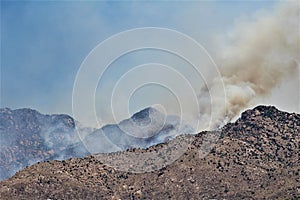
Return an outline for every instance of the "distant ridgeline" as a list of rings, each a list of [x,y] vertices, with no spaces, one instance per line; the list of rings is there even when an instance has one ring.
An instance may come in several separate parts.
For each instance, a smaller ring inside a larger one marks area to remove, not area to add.
[[[76,156],[80,157],[86,153],[82,152],[73,152],[67,156],[65,152],[68,151],[69,147],[79,142],[77,135],[75,133],[75,121],[69,115],[44,115],[32,109],[21,109],[13,110],[6,108],[0,110],[0,139],[1,143],[0,148],[0,179],[10,178],[15,172],[20,170],[29,165],[42,161],[53,159],[64,159],[68,157]]]
[[[300,144],[300,114],[283,112],[272,106],[257,106],[256,108],[245,111],[235,122],[227,124],[217,131],[204,131],[198,134],[179,136],[166,143],[143,149],[130,149],[119,153],[99,154],[82,158],[74,158],[63,161],[55,161],[43,162],[30,166],[15,174],[12,178],[0,182],[0,199],[115,199],[233,199],[299,199],[300,195],[300,160],[299,156]],[[111,150],[121,149],[135,145],[145,147],[154,142],[169,138],[168,130],[176,130],[176,121],[169,124],[167,116],[166,123],[159,123],[161,116],[156,110],[146,109],[119,123],[119,128],[115,125],[108,125],[102,128],[103,134],[100,129],[87,136],[83,141],[90,142],[94,139],[100,141],[104,138],[116,144],[106,145]],[[192,140],[187,149],[176,159],[164,166],[156,168],[159,160],[168,161],[170,157],[170,148],[181,149],[183,138]],[[68,136],[68,130],[74,129],[74,122],[68,121],[69,117],[61,116],[61,130]],[[210,152],[204,156],[200,156],[211,143],[213,146]],[[26,122],[29,130],[37,130],[30,120]],[[131,173],[132,167],[142,169],[141,173]],[[6,121],[8,127],[14,127],[12,123],[11,119]],[[98,143],[95,142],[86,146],[92,149]],[[161,131],[153,136],[153,130],[160,129],[163,124]],[[214,137],[216,132],[220,133],[216,142]],[[134,155],[136,159],[127,159],[129,155]],[[94,150],[103,150],[102,148],[96,146]],[[15,152],[16,147],[12,147],[10,152]],[[53,124],[58,124],[54,117]],[[148,160],[144,155],[151,155]],[[142,127],[137,129],[135,123]],[[143,134],[137,131],[143,129]],[[124,136],[129,131],[130,135]],[[142,139],[144,135],[147,139]],[[150,143],[145,143],[148,139]]]
[[[175,116],[165,116],[161,113],[153,108],[147,108],[135,114],[130,118],[122,121],[118,124],[106,125],[100,129],[84,128],[70,116],[61,114],[59,115],[44,115],[32,109],[20,109],[12,110],[8,108],[0,108],[0,180],[8,178],[12,176],[18,171],[28,166],[38,162],[49,160],[61,160],[73,157],[83,157],[92,153],[105,153],[117,151],[121,151],[132,148],[144,148],[167,141],[179,134],[186,134],[193,133],[193,129],[189,126],[180,124],[180,118]]]

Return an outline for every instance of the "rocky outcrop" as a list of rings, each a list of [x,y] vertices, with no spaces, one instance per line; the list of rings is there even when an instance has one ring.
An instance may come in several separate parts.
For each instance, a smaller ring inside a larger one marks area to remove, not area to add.
[[[83,159],[75,158],[64,161],[48,161],[28,167],[11,178],[0,183],[0,194],[2,199],[110,199],[283,199],[300,199],[300,114],[282,112],[271,106],[259,106],[253,109],[245,111],[236,122],[227,124],[218,132],[203,132],[193,136],[180,136],[169,142],[176,141],[183,137],[194,137],[192,141],[185,152],[174,162],[158,170],[144,173],[136,173],[120,171],[103,163],[95,156],[90,156]],[[209,154],[203,157],[199,153],[208,134],[221,136]],[[126,151],[139,153],[158,152],[169,143],[157,145],[146,149],[134,149]],[[127,152],[120,152],[119,156]],[[157,155],[163,157],[166,155]]]
[[[160,143],[164,142],[176,136],[176,134],[183,133],[187,134],[193,132],[193,129],[187,125],[182,125],[179,117],[173,116],[166,116],[153,108],[146,108],[135,114],[131,118],[123,120],[118,124],[107,125],[99,129],[95,129],[82,126],[71,117],[67,115],[44,115],[32,109],[22,109],[12,110],[4,107],[0,112],[0,180],[6,179],[12,176],[16,172],[26,167],[35,163],[50,160],[61,160],[71,158],[80,158],[95,153],[107,153],[125,150],[136,147],[145,148]]]
[[[117,124],[112,124],[106,125],[90,134],[83,139],[83,142],[87,148],[92,154],[97,153],[107,153],[120,151],[124,151],[128,149],[137,148],[146,148],[158,144],[163,143],[175,137],[180,134],[190,134],[196,131],[190,126],[181,121],[180,117],[171,115],[165,115],[157,110],[153,108],[149,107],[142,110],[138,112],[133,115],[128,119],[123,120]]]
[[[51,159],[64,159],[72,157],[80,157],[76,152],[67,156],[65,153],[70,145],[74,145],[78,142],[78,138],[75,132],[75,121],[69,115],[44,115],[32,109],[21,109],[13,110],[6,108],[0,110],[0,180],[11,177],[15,172],[20,170],[27,166],[40,161],[45,161]]]

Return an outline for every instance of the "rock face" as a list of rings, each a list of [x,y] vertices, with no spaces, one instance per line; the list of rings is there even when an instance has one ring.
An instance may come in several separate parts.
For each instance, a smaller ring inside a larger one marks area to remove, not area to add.
[[[17,171],[22,169],[26,166],[33,164],[39,161],[43,161],[51,159],[64,159],[72,157],[79,157],[79,155],[74,152],[68,156],[64,153],[68,151],[68,147],[77,143],[78,139],[75,133],[75,122],[69,115],[44,115],[32,109],[21,109],[13,110],[5,108],[0,110],[0,180],[10,177]]]
[[[103,127],[95,131],[84,139],[83,142],[87,148],[91,153],[107,153],[111,152],[122,151],[133,148],[146,148],[166,141],[175,137],[180,134],[190,134],[194,132],[193,128],[186,124],[182,123],[179,117],[170,115],[166,116],[155,109],[150,107],[142,110],[136,113],[128,119],[123,120],[118,124],[110,124]]]
[[[187,125],[180,125],[180,118],[173,116],[165,116],[161,113],[153,108],[147,108],[133,115],[131,118],[124,120],[118,124],[107,125],[97,130],[90,128],[80,126],[78,122],[75,122],[73,118],[67,115],[44,115],[32,109],[21,109],[13,110],[6,108],[0,109],[0,180],[11,177],[14,173],[26,167],[35,163],[50,160],[61,160],[71,158],[80,158],[95,153],[106,153],[129,149],[135,147],[145,148],[163,142],[179,133],[192,133],[193,129]],[[81,136],[82,140],[78,137],[78,132]]]
[[[119,171],[102,163],[94,156],[90,156],[83,159],[75,158],[64,161],[49,161],[33,165],[28,167],[11,178],[0,183],[0,193],[1,199],[123,199],[283,199],[300,199],[300,114],[282,112],[271,106],[259,106],[243,113],[240,119],[223,127],[218,141],[210,153],[203,158],[198,155],[206,134],[214,134],[210,132],[204,132],[191,136],[183,136],[175,138],[174,142],[182,137],[194,137],[193,141],[183,155],[173,163],[159,170],[145,173],[135,173]],[[133,149],[128,152],[139,152],[143,153],[156,151],[168,144],[162,144],[142,150],[138,149]]]

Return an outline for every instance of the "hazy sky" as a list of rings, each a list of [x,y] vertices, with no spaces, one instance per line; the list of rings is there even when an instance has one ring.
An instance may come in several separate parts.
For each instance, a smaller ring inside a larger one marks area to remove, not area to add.
[[[173,2],[169,1],[143,2],[132,1],[120,2],[108,2],[104,1],[94,2],[62,2],[48,1],[44,2],[10,1],[11,2],[1,1],[1,107],[19,108],[28,107],[36,109],[43,113],[72,113],[72,90],[76,74],[83,60],[94,47],[107,38],[115,34],[129,29],[148,26],[175,29],[192,37],[204,46],[213,57],[217,52],[214,47],[218,40],[230,33],[230,31],[239,20],[250,17],[257,12],[266,12],[274,7],[275,1],[216,1],[212,2],[202,1],[181,1]],[[106,83],[117,80],[122,70],[120,66],[133,64],[134,56],[127,59],[121,59],[102,82],[104,89]],[[104,112],[107,105],[99,103],[97,107]],[[133,105],[133,110],[145,105],[138,103],[139,107]],[[138,58],[143,61],[145,55]]]

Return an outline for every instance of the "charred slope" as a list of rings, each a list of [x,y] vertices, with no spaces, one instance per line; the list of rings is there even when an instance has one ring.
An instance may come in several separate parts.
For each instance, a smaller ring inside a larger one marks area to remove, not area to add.
[[[300,162],[299,158],[300,132],[300,114],[281,112],[274,107],[264,106],[259,106],[243,113],[240,119],[233,123],[228,124],[222,129],[220,138],[213,150],[204,158],[199,158],[199,149],[203,141],[203,136],[210,133],[206,132],[197,134],[188,149],[180,158],[170,165],[157,171],[137,174],[118,171],[100,162],[92,156],[81,159],[72,159],[64,161],[51,161],[33,165],[18,173],[11,178],[0,183],[0,194],[2,199],[99,199],[210,199],[214,198],[237,199],[280,199],[284,198],[291,199],[300,198]],[[137,150],[143,152],[156,151],[164,145],[157,145],[144,150]]]

